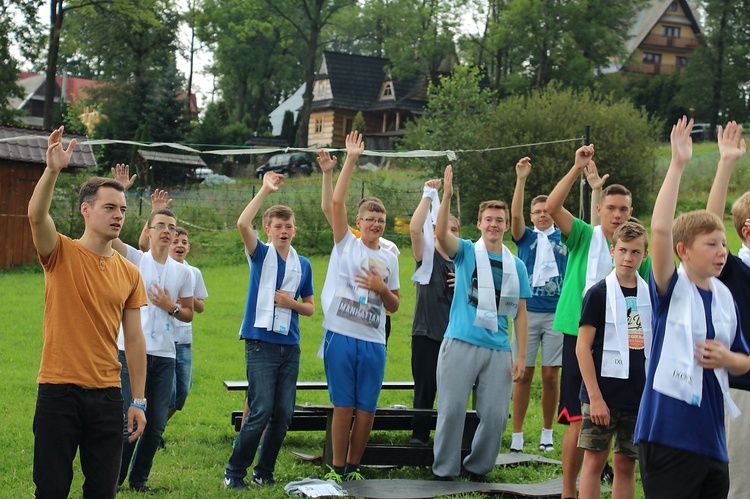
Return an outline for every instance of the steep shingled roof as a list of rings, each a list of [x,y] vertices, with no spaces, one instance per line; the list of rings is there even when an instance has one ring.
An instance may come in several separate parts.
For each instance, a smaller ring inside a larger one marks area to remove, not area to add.
[[[377,100],[381,86],[385,76],[385,68],[390,64],[390,60],[384,58],[354,55],[336,52],[324,51],[321,66],[325,72],[318,75],[316,79],[329,79],[331,87],[332,99],[313,102],[313,108],[328,108],[333,107],[342,109],[359,110],[369,109]]]
[[[26,163],[45,164],[47,145],[49,133],[44,131],[31,130],[15,127],[0,126],[0,139],[15,137],[40,137],[36,139],[26,139],[7,141],[0,141],[0,159]],[[76,145],[68,167],[79,167],[88,168],[97,166],[93,151],[90,145]],[[70,139],[75,138],[80,141],[85,140],[84,136],[68,135],[63,136],[63,144],[67,146]]]

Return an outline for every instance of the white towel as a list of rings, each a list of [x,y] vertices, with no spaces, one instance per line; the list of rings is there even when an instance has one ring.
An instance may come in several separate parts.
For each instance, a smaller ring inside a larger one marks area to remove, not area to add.
[[[436,221],[440,203],[437,189],[425,186],[423,190],[423,194],[422,199],[427,198],[431,199],[431,208],[425,220],[422,228],[423,236],[423,246],[421,264],[410,280],[417,282],[422,285],[427,285],[430,281],[434,260],[434,225]]]
[[[750,248],[749,248],[743,244],[742,244],[738,253],[738,256],[741,260],[746,266],[750,267]]]
[[[497,315],[509,315],[515,319],[518,307],[520,292],[520,285],[514,257],[504,244],[502,248],[502,255],[503,275],[499,307],[495,301],[495,291],[493,275],[488,253],[484,241],[481,237],[475,244],[475,254],[477,273],[478,301],[476,317],[473,323],[474,326],[486,328],[494,332],[498,332]]]
[[[613,267],[613,262],[607,242],[600,225],[593,228],[594,229],[589,248],[586,272],[586,280],[582,295],[585,295],[589,288],[606,277],[611,271]]]
[[[292,309],[274,306],[274,299],[278,268],[277,253],[274,246],[270,244],[262,266],[258,294],[254,327],[267,329],[285,335],[289,333]],[[294,297],[301,281],[301,266],[296,250],[291,246],[286,261],[285,273],[280,290],[286,292]]]
[[[629,379],[629,359],[630,355],[628,319],[625,298],[614,270],[605,278],[607,298],[601,373],[602,377]],[[651,335],[651,320],[652,316],[649,291],[647,283],[636,273],[637,283],[637,292],[636,301],[641,324],[643,329],[644,338]]]
[[[554,253],[553,246],[548,237],[556,231],[556,227],[552,226],[544,231],[539,230],[535,226],[534,231],[537,235],[537,242],[533,273],[532,278],[532,287],[538,287],[543,286],[551,279],[560,275]]]
[[[695,406],[700,406],[702,398],[702,388],[703,368],[699,366],[695,358],[695,345],[706,341],[707,326],[704,305],[696,285],[688,278],[683,268],[679,267],[677,271],[677,278],[669,306],[661,355],[655,372],[653,388],[660,393]],[[716,340],[730,348],[736,336],[737,322],[733,297],[728,288],[717,279],[712,277],[709,282],[712,294],[711,310]],[[729,395],[728,374],[726,368],[715,368],[713,371],[721,388],[731,419],[741,414]]]

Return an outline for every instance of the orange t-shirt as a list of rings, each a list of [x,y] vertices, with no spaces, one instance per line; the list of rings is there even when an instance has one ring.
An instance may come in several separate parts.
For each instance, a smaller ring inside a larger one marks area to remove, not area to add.
[[[124,309],[137,309],[147,304],[145,289],[138,268],[116,252],[110,257],[101,256],[86,249],[77,241],[58,233],[57,244],[46,262],[42,261],[45,278],[45,308],[43,326],[43,345],[41,362],[37,382],[55,384],[73,384],[85,387],[98,388],[120,386],[120,364],[117,357],[118,352],[116,340]]]

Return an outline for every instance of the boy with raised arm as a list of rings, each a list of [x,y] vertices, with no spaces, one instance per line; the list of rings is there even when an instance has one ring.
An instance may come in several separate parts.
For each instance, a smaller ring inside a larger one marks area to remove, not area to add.
[[[160,444],[167,419],[172,388],[176,353],[174,340],[175,318],[189,323],[193,317],[193,277],[189,269],[171,259],[168,254],[176,227],[176,219],[171,211],[163,209],[151,213],[143,230],[149,238],[150,250],[145,252],[125,244],[118,239],[113,241],[113,248],[138,267],[146,287],[148,304],[141,309],[141,321],[146,343],[147,360],[146,395],[149,401],[146,411],[149,424],[139,442],[134,444],[124,440],[120,479],[121,485],[128,477],[130,489],[139,492],[152,492],[147,484],[155,455]],[[123,393],[127,395],[131,392],[128,380],[129,365],[124,354],[124,343],[121,336],[118,341]]]
[[[73,462],[78,452],[84,478],[83,497],[114,498],[116,494],[123,440],[123,395],[120,384],[120,366],[117,356],[117,329],[122,324],[126,357],[131,366],[129,381],[133,398],[124,399],[128,439],[134,443],[146,429],[144,385],[146,377],[146,356],[145,341],[141,328],[140,307],[146,303],[146,293],[138,269],[113,250],[112,241],[118,237],[125,219],[126,203],[123,186],[115,180],[93,177],[83,184],[79,192],[79,209],[86,226],[80,239],[74,240],[57,232],[49,212],[58,175],[68,164],[76,144],[75,138],[63,149],[62,142],[63,126],[51,133],[46,154],[46,167],[34,190],[28,206],[28,213],[33,240],[45,275],[45,294],[43,347],[38,377],[38,394],[33,424],[34,440],[33,477],[36,497],[68,497],[73,476]]]
[[[583,419],[578,445],[585,450],[580,482],[580,499],[593,499],[601,497],[601,476],[607,461],[611,442],[614,436],[614,475],[612,495],[621,499],[635,497],[635,461],[639,452],[633,442],[636,418],[646,376],[645,363],[644,335],[651,333],[651,308],[648,285],[637,273],[637,269],[647,256],[648,237],[644,228],[636,222],[628,221],[618,227],[613,234],[611,250],[615,268],[607,277],[590,288],[584,299],[576,348],[576,352],[583,380],[580,392]]]
[[[263,215],[263,226],[270,244],[258,241],[252,222],[267,196],[283,187],[283,176],[268,171],[263,178],[263,185],[238,218],[237,225],[244,243],[246,256],[251,270],[245,311],[239,338],[245,341],[245,353],[248,388],[247,398],[250,411],[237,437],[224,474],[225,487],[236,490],[248,489],[244,478],[258,453],[257,463],[253,470],[251,483],[258,486],[268,486],[276,483],[273,474],[280,449],[293,415],[300,358],[300,338],[299,315],[310,316],[314,313],[314,294],[311,265],[308,259],[298,254],[291,244],[296,232],[294,213],[288,206],[278,205],[268,208]]]
[[[730,395],[745,416],[729,421],[726,428],[728,447],[730,489],[728,498],[743,499],[750,495],[750,476],[747,472],[750,462],[746,444],[750,435],[750,385],[750,375],[729,376]],[[731,210],[734,225],[742,244],[736,256],[728,251],[726,263],[718,279],[730,289],[738,306],[741,325],[746,342],[750,341],[750,229],[747,225],[747,221],[750,217],[750,192],[746,192],[733,203]],[[742,137],[743,127],[730,121],[725,128],[719,127],[718,142],[720,157],[715,178],[708,201],[707,210],[723,218],[727,191],[732,172],[738,160],[746,154],[746,143]]]
[[[555,407],[559,394],[559,369],[562,363],[563,334],[553,329],[554,316],[561,290],[567,262],[567,250],[561,241],[561,232],[555,226],[545,207],[547,195],[539,195],[532,199],[529,212],[534,229],[526,227],[523,214],[525,184],[531,170],[531,158],[523,157],[516,165],[517,180],[511,206],[511,233],[518,250],[518,256],[525,264],[533,295],[527,300],[528,320],[528,331],[526,363],[523,377],[514,385],[512,401],[513,405],[513,432],[510,452],[522,452],[524,444],[523,425],[528,405],[538,350],[542,348],[542,391],[541,402],[543,414],[543,424],[538,449],[544,453],[553,450],[553,423]]]
[[[410,236],[412,244],[412,251],[416,264],[416,271],[412,277],[416,287],[416,298],[412,329],[411,362],[414,385],[414,409],[432,409],[437,392],[436,372],[440,347],[447,327],[454,290],[453,285],[455,276],[453,263],[434,236],[434,224],[439,206],[438,190],[442,182],[440,178],[424,182],[423,196],[410,221]],[[420,416],[412,418],[412,435],[410,445],[428,445],[430,436],[430,416]],[[461,234],[458,220],[451,215],[448,222],[448,230],[457,237]]]
[[[328,275],[335,280],[333,296],[325,314],[324,362],[329,394],[333,406],[332,437],[333,465],[327,478],[338,481],[362,478],[357,470],[370,434],[384,375],[386,358],[385,341],[385,311],[395,312],[399,306],[399,278],[398,261],[394,254],[384,249],[379,242],[387,220],[385,209],[380,200],[372,199],[360,205],[356,223],[362,235],[358,239],[350,232],[347,220],[346,197],[355,163],[364,150],[362,136],[355,130],[346,136],[347,157],[332,196],[332,213],[331,217],[337,260],[337,271]]]
[[[525,266],[502,242],[509,223],[508,205],[501,201],[484,201],[479,205],[477,225],[482,235],[476,243],[457,237],[447,229],[453,190],[453,173],[450,164],[445,170],[443,199],[439,209],[435,230],[436,240],[455,264],[455,289],[448,326],[440,349],[437,372],[438,398],[438,417],[434,441],[433,472],[437,480],[451,480],[463,470],[471,481],[488,482],[486,475],[494,468],[500,447],[501,437],[507,424],[512,383],[523,376],[526,357],[527,322],[526,301],[531,295]],[[461,462],[461,444],[468,398],[476,385],[476,406],[480,421],[472,442],[470,454]],[[508,317],[513,319],[518,342],[517,357],[513,360],[508,333]]]
[[[672,127],[671,138],[672,159],[655,203],[651,224],[653,265],[650,285],[654,320],[646,383],[637,420],[635,441],[639,446],[641,478],[646,497],[717,498],[726,497],[729,489],[727,446],[724,422],[725,404],[732,418],[739,414],[729,394],[728,374],[741,375],[750,369],[749,349],[742,334],[736,305],[729,289],[717,279],[726,263],[726,238],[723,223],[716,214],[705,211],[688,212],[674,219],[680,182],[684,169],[692,154],[692,141],[690,137],[693,121],[683,117]],[[673,250],[680,260],[680,268],[675,268]]]
[[[575,350],[584,293],[592,286],[604,278],[612,271],[613,265],[609,247],[615,230],[630,218],[632,211],[632,197],[630,191],[620,184],[612,184],[603,190],[596,212],[600,219],[600,225],[593,226],[573,216],[562,204],[583,171],[589,179],[589,168],[594,151],[594,144],[580,147],[576,152],[575,163],[571,169],[555,187],[547,199],[546,208],[556,225],[562,233],[562,241],[568,249],[568,262],[564,281],[552,329],[563,332],[563,351],[558,422],[568,425],[562,444],[563,480],[563,499],[576,497],[576,480],[581,468],[584,451],[577,446],[581,425],[581,406],[579,394],[582,381]],[[645,279],[650,268],[650,259],[648,258],[640,265],[638,273]]]

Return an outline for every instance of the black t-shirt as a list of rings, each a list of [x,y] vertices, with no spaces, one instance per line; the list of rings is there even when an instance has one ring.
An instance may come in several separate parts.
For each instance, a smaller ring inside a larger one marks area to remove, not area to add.
[[[750,345],[750,267],[744,264],[740,258],[730,253],[718,279],[727,286],[732,294],[739,310],[740,324],[746,342]],[[729,376],[730,387],[739,389],[750,390],[750,373],[737,377]]]
[[[606,317],[606,280],[602,280],[590,288],[585,297],[583,303],[580,324],[591,325],[597,329],[592,347],[592,354],[597,376],[597,381],[604,400],[609,408],[632,411],[638,410],[646,379],[645,364],[644,335],[637,307],[637,288],[621,288],[627,304],[628,316],[628,327],[630,351],[629,379],[610,378],[601,376],[602,353],[604,341],[604,332]],[[580,400],[585,403],[590,403],[585,383],[581,383]]]
[[[449,273],[454,273],[454,265],[451,260],[443,258],[438,251],[434,249],[433,268],[429,283],[425,286],[416,282],[416,300],[413,318],[412,336],[425,336],[436,341],[442,341],[445,332],[448,324],[451,305],[454,293],[454,288],[448,286],[447,281],[450,277]],[[417,268],[421,267],[422,261],[416,263]]]

